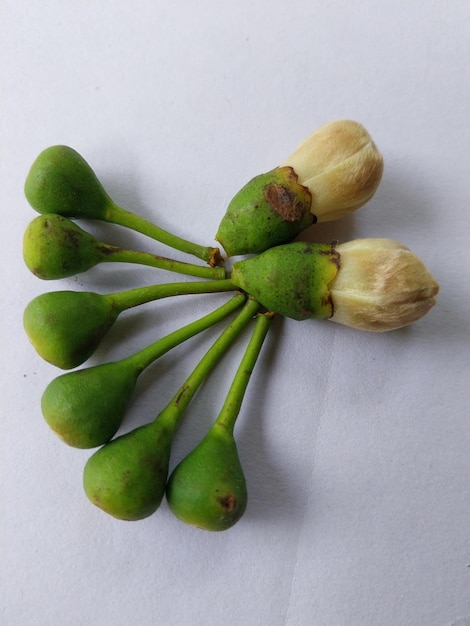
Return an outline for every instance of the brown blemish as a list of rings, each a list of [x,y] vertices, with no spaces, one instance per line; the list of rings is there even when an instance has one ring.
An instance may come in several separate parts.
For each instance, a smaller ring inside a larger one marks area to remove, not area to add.
[[[223,266],[224,262],[224,259],[220,252],[220,249],[216,247],[209,249],[210,253],[208,261],[207,261],[210,266],[213,267]]]
[[[322,296],[321,300],[321,304],[323,308],[327,307],[332,309],[333,307],[332,299],[330,294],[329,293]]]
[[[298,201],[296,193],[280,184],[272,182],[266,185],[263,190],[263,195],[274,211],[285,221],[292,222],[301,220],[304,212],[301,203]]]
[[[230,513],[234,511],[237,505],[237,498],[232,494],[230,493],[222,497],[218,497],[217,500],[226,513]]]
[[[336,267],[338,271],[340,268],[340,255],[335,249],[336,244],[337,246],[337,241],[335,241],[331,243],[331,247],[327,250],[319,250],[319,254],[329,256],[330,260]]]
[[[188,385],[184,385],[177,397],[174,404],[177,406],[178,406],[181,401],[189,390],[190,389]]]
[[[124,252],[126,251],[122,248],[118,247],[107,244],[99,244],[95,247],[97,251],[104,256],[110,256],[117,253]]]

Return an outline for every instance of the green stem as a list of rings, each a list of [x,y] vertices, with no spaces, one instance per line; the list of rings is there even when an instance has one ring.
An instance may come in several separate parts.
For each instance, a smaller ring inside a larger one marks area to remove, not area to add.
[[[251,375],[259,355],[262,346],[270,325],[272,314],[258,314],[253,334],[238,368],[228,393],[226,399],[214,425],[223,427],[232,433],[235,425]]]
[[[207,329],[223,319],[239,307],[242,303],[246,301],[246,296],[242,294],[237,294],[231,300],[207,315],[179,329],[160,339],[138,352],[122,360],[127,362],[141,372],[154,361],[174,347],[182,343],[188,339]]]
[[[218,280],[226,278],[226,270],[222,267],[213,267],[201,266],[171,259],[143,251],[129,250],[100,242],[98,248],[102,255],[102,262],[122,262],[146,265],[173,272],[198,277]]]
[[[214,266],[220,264],[222,260],[219,249],[212,247],[205,247],[179,237],[155,225],[141,217],[123,208],[112,202],[107,207],[104,216],[106,220],[129,228],[141,233],[179,251],[192,255]]]
[[[228,349],[238,335],[253,318],[260,308],[260,304],[254,300],[249,299],[239,314],[223,332],[209,349],[185,382],[180,388],[171,401],[160,413],[156,418],[160,425],[164,419],[169,428],[176,428],[185,410],[200,386]]]
[[[230,279],[202,282],[181,282],[155,285],[137,288],[121,292],[111,293],[106,296],[112,303],[119,313],[127,309],[156,300],[174,296],[190,294],[201,294],[231,291],[238,291],[237,287],[234,286]]]

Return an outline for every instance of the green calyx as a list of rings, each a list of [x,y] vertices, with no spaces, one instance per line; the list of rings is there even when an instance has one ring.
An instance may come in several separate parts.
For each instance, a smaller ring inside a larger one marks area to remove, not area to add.
[[[161,419],[144,425],[114,439],[95,452],[88,460],[84,468],[83,483],[85,492],[90,501],[110,515],[120,520],[133,521],[143,519],[156,511],[164,495],[175,425]]]
[[[57,291],[42,294],[33,299],[24,310],[23,322],[26,333],[37,352],[47,361],[63,369],[71,369],[81,364],[94,352],[101,340],[117,319],[120,311],[110,298],[91,292]]]
[[[339,270],[339,255],[335,250],[334,245],[295,242],[272,248],[257,256],[234,264],[231,279],[234,284],[248,293],[270,311],[298,320],[311,318],[322,319],[332,317],[333,309],[329,286]]]
[[[167,499],[171,512],[182,521],[198,528],[210,531],[224,531],[233,526],[245,512],[248,498],[246,481],[240,461],[233,435],[222,426],[214,425],[194,450],[187,455],[171,474],[166,489]]]
[[[301,232],[316,221],[315,216],[310,213],[311,201],[310,191],[299,183],[296,173],[291,167],[278,167],[269,172],[255,177],[240,190],[231,201],[221,222],[215,239],[220,242],[229,256],[233,256],[263,252],[269,248],[291,241]]]
[[[79,153],[67,146],[59,145],[45,149],[38,157],[32,166],[25,182],[25,196],[32,207],[40,213],[55,213],[68,217],[102,219],[106,218],[107,209],[113,206],[113,202],[106,192],[92,169]]]
[[[101,262],[104,253],[99,247],[96,239],[73,222],[62,216],[54,214],[44,214],[32,220],[25,231],[23,241],[23,259],[29,270],[36,276],[44,280],[54,280],[70,276],[87,270]]]

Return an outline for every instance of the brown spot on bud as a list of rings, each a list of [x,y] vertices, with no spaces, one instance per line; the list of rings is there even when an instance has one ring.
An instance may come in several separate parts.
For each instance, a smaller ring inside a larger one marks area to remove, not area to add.
[[[234,511],[237,505],[237,498],[232,494],[230,493],[222,497],[217,498],[218,502],[224,510],[225,512],[230,513]]]
[[[278,183],[273,182],[265,185],[263,192],[265,198],[275,212],[279,214],[284,221],[292,222],[301,220],[304,212],[302,204],[299,200],[295,192]]]

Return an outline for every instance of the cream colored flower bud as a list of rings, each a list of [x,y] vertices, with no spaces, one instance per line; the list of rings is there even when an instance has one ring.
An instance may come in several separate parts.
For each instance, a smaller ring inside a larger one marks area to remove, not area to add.
[[[402,327],[419,319],[433,307],[439,286],[420,259],[402,244],[393,239],[361,239],[338,245],[336,249],[340,256],[340,268],[336,276],[329,286],[334,312],[331,321],[368,331],[386,331]]]
[[[298,176],[298,182],[309,189],[312,196],[311,213],[315,215],[318,222],[322,222],[335,220],[364,205],[374,194],[381,180],[383,169],[383,158],[366,129],[357,122],[349,120],[340,120],[323,125],[307,138],[282,165],[292,167]]]

